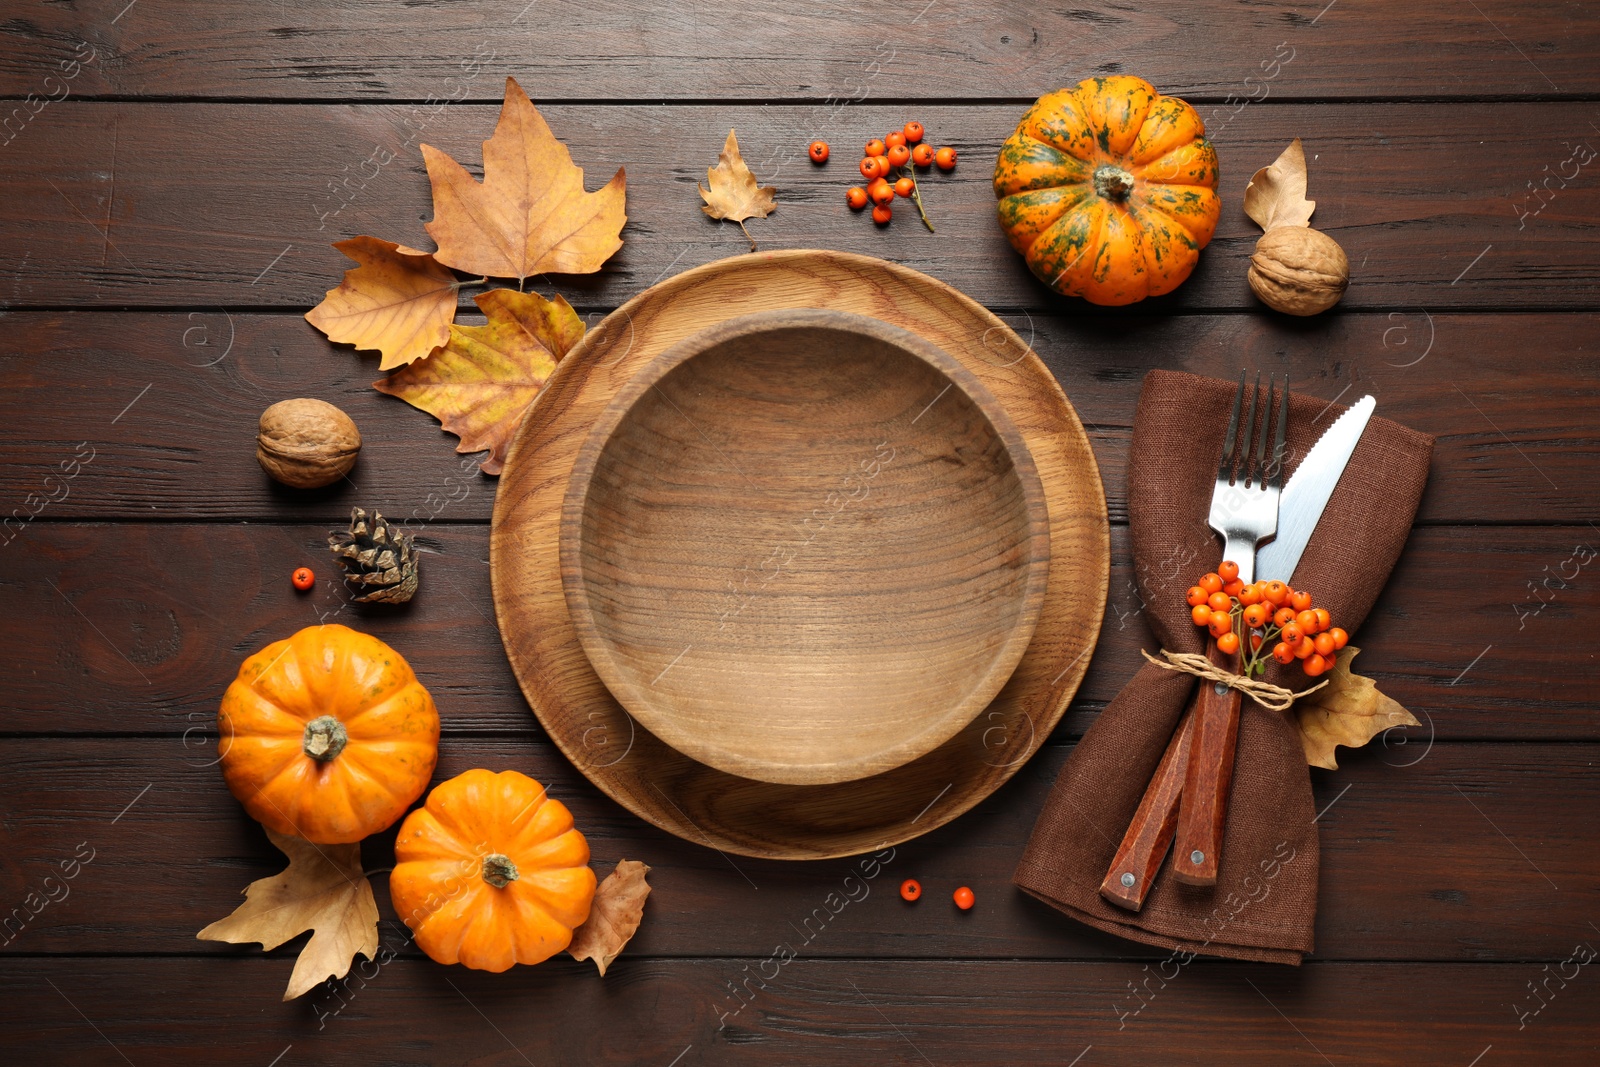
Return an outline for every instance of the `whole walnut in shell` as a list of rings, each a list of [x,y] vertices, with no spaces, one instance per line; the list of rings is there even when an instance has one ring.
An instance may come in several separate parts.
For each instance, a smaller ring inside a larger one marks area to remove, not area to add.
[[[278,482],[297,488],[317,488],[331,484],[345,476],[355,465],[362,439],[354,422],[336,406],[317,399],[299,398],[279,402],[266,409],[260,417],[257,441],[257,459],[264,471]]]
[[[1306,227],[1284,226],[1266,232],[1258,242],[1247,275],[1250,287],[1261,300],[1277,310],[1293,315],[1308,316],[1327,310],[1340,300],[1348,284],[1349,264],[1343,249],[1326,234]]]
[[[1252,290],[1266,305],[1290,315],[1307,316],[1326,311],[1339,301],[1348,286],[1349,262],[1342,248],[1332,238],[1309,227],[1309,220],[1317,204],[1306,199],[1306,165],[1302,146],[1298,137],[1273,164],[1255,173],[1244,194],[1244,211],[1265,230],[1257,245],[1246,277]]]

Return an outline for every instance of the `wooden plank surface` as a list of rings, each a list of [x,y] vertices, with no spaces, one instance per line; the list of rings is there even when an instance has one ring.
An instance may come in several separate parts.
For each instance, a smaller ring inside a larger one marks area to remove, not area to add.
[[[499,110],[494,106],[159,104],[68,102],[42,112],[0,155],[10,209],[0,219],[0,245],[10,250],[10,279],[0,279],[0,298],[14,306],[284,307],[309,310],[351,265],[327,243],[360,232],[425,247],[430,192],[416,144],[425,140],[476,169]],[[1597,140],[1593,103],[1542,103],[1532,129],[1527,105],[1500,103],[1340,104],[1245,107],[1216,135],[1226,208],[1196,273],[1172,295],[1113,313],[1123,321],[1181,309],[1259,309],[1244,276],[1259,230],[1237,206],[1250,176],[1297,136],[1305,138],[1318,226],[1344,245],[1353,273],[1345,308],[1593,308],[1600,296],[1600,267],[1591,251],[1600,225],[1600,183],[1573,158]],[[932,142],[956,145],[965,162],[924,182],[924,201],[939,231],[931,234],[904,216],[882,230],[844,205],[844,190],[857,182],[854,147],[908,119],[907,107],[868,104],[826,121],[803,106],[549,106],[543,112],[595,188],[622,166],[628,171],[628,224],[622,250],[595,276],[534,281],[585,308],[615,306],[668,273],[746,251],[741,235],[703,215],[696,189],[732,126],[756,175],[779,188],[777,210],[751,230],[768,248],[823,247],[883,256],[931,274],[990,306],[1086,310],[1048,293],[1010,250],[995,221],[991,162],[1023,112],[1022,105],[918,105]],[[825,168],[806,161],[803,145],[819,135],[839,147]],[[1550,179],[1542,200],[1530,190]]]
[[[10,462],[0,466],[0,516],[10,512],[86,440],[96,455],[64,497],[53,484],[45,491],[55,497],[41,518],[343,520],[354,503],[400,517],[487,521],[495,489],[430,416],[372,390],[377,359],[326,341],[296,314],[259,315],[209,308],[171,313],[14,312],[5,316],[0,358],[9,388],[0,392],[0,444]],[[1126,520],[1126,453],[1142,375],[1154,366],[1232,378],[1244,364],[1291,375],[1295,390],[1344,403],[1371,391],[1382,415],[1438,437],[1433,472],[1418,518],[1425,523],[1583,523],[1595,516],[1591,499],[1577,488],[1600,479],[1594,410],[1600,402],[1600,357],[1591,316],[1570,313],[1484,314],[1434,312],[1415,307],[1388,312],[1335,314],[1313,324],[1274,315],[1186,315],[1142,320],[1097,318],[1060,310],[1002,310],[1001,317],[1045,359],[1092,435],[1113,521]],[[295,396],[316,396],[342,406],[359,424],[365,448],[350,481],[315,493],[283,490],[264,476],[253,458],[259,413],[272,402]]]
[[[181,735],[192,727],[210,730],[219,698],[246,655],[307,625],[336,620],[379,635],[406,656],[440,704],[445,732],[530,731],[535,723],[513,679],[495,627],[487,568],[488,527],[438,522],[421,525],[421,592],[406,608],[350,604],[332,577],[324,526],[272,524],[89,524],[36,522],[0,550],[0,588],[9,609],[0,615],[0,663],[11,699],[0,705],[0,732]],[[1586,672],[1572,670],[1570,635],[1600,611],[1600,584],[1593,565],[1600,539],[1587,527],[1444,527],[1416,529],[1387,589],[1354,641],[1365,649],[1358,669],[1383,681],[1384,689],[1427,721],[1403,734],[1419,746],[1429,739],[1600,739],[1600,716]],[[1092,665],[1058,736],[1076,737],[1141,664],[1139,648],[1154,648],[1133,577],[1125,527],[1114,527],[1110,599]],[[322,577],[315,591],[297,594],[287,580],[294,567],[310,563]],[[1180,597],[1191,576],[1150,575]],[[36,634],[51,634],[48,653],[40,655]]]
[[[1591,859],[1600,839],[1592,814],[1600,804],[1600,781],[1592,771],[1600,745],[1440,743],[1341,754],[1340,772],[1312,771],[1322,832],[1322,869],[1315,958],[1325,960],[1410,959],[1440,961],[1560,959],[1584,933],[1600,872]],[[812,933],[805,955],[865,958],[1164,958],[1167,952],[1116,938],[1069,921],[1009,884],[1011,872],[1069,746],[1049,746],[1014,779],[970,814],[922,838],[877,854],[883,867],[873,879],[862,879],[861,858],[801,863],[728,857],[653,829],[599,794],[550,746],[515,738],[444,738],[438,779],[475,767],[523,770],[572,808],[602,875],[621,857],[652,866],[648,917],[628,951],[631,957],[764,956],[778,940]],[[0,899],[20,905],[65,856],[94,853],[62,898],[0,934],[0,953],[100,952],[239,956],[238,947],[193,941],[195,931],[232,910],[246,883],[280,871],[284,861],[229,795],[214,764],[215,748],[194,738],[0,740],[7,773],[0,784],[9,851],[25,858],[0,874]],[[385,920],[396,922],[382,871],[393,865],[393,829],[364,843],[363,854]],[[820,930],[811,909],[854,871],[851,903]],[[970,885],[979,901],[971,913],[956,913],[949,896],[958,885]],[[907,876],[923,882],[925,897],[909,908],[895,891]]]
[[[1269,99],[1578,94],[1600,91],[1600,38],[1581,4],[1525,5],[1499,0],[1464,5],[1437,0],[1395,5],[1375,0],[1240,5],[1219,0],[1165,6],[1085,5],[1054,10],[1017,0],[981,5],[933,4],[875,13],[841,0],[801,5],[729,0],[649,7],[619,2],[497,0],[468,6],[409,4],[386,8],[380,20],[359,4],[294,0],[264,5],[196,4],[173,0],[141,0],[136,10],[112,20],[117,8],[15,13],[0,36],[0,94],[61,91],[39,83],[62,60],[86,55],[84,42],[101,55],[69,83],[74,96],[373,99],[463,95],[464,99],[498,99],[498,79],[516,74],[535,99],[805,99],[833,108],[868,99],[1030,97],[1092,74],[1139,73],[1169,92],[1216,98],[1257,94],[1266,73]],[[1294,57],[1278,69],[1261,65],[1276,55]]]

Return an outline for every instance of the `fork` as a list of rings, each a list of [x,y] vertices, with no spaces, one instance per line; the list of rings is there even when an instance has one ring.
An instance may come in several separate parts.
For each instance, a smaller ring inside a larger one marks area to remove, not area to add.
[[[1202,682],[1179,724],[1118,849],[1099,892],[1107,901],[1138,912],[1176,833],[1181,853],[1174,863],[1174,877],[1189,884],[1214,885],[1227,795],[1231,781],[1241,697],[1236,690]],[[1266,396],[1260,401],[1260,373],[1244,413],[1242,442],[1240,434],[1247,371],[1242,371],[1234,399],[1212,497],[1209,525],[1225,539],[1224,557],[1239,564],[1241,583],[1253,580],[1256,546],[1276,533],[1278,503],[1284,480],[1283,456],[1289,391],[1287,375],[1279,397],[1273,448],[1269,464],[1265,445],[1272,413],[1273,379],[1269,376]],[[1225,670],[1237,670],[1233,657],[1220,653],[1213,638],[1208,644],[1208,659]]]
[[[1272,418],[1273,379],[1270,375],[1264,395],[1259,371],[1241,422],[1240,413],[1245,397],[1246,372],[1241,371],[1212,496],[1208,525],[1224,539],[1223,559],[1239,565],[1238,582],[1252,583],[1257,546],[1275,535],[1284,476],[1283,456],[1289,394],[1287,376],[1280,394],[1276,420]],[[1175,879],[1188,885],[1215,885],[1228,795],[1233,771],[1241,697],[1237,689],[1203,681],[1198,685],[1176,832]],[[1208,658],[1218,667],[1237,672],[1237,656],[1221,653],[1214,638],[1208,642]],[[1266,447],[1271,422],[1277,422],[1270,464]]]

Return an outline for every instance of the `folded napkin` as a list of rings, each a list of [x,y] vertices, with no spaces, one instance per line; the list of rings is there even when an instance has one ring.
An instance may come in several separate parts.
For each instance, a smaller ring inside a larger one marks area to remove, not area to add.
[[[1318,840],[1309,771],[1293,720],[1244,699],[1218,884],[1200,889],[1172,879],[1170,858],[1158,875],[1139,913],[1106,902],[1097,891],[1195,686],[1196,678],[1147,665],[1133,677],[1080,740],[1053,787],[1013,879],[1020,887],[1081,922],[1124,937],[1189,953],[1295,964],[1312,948],[1318,884]],[[1193,625],[1184,593],[1199,576],[1220,563],[1221,541],[1207,526],[1210,499],[1236,383],[1156,370],[1145,377],[1135,420],[1128,474],[1130,531],[1143,612],[1159,648],[1203,653],[1205,631]],[[1428,471],[1433,438],[1374,416],[1367,425],[1292,579],[1354,636],[1406,542]],[[1287,439],[1288,474],[1343,410],[1319,399],[1291,394]],[[1297,667],[1273,665],[1266,679],[1295,690],[1313,684]]]

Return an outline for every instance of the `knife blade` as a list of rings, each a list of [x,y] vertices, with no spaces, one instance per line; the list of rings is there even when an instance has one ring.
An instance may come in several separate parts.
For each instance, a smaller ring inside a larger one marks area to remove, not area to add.
[[[1367,394],[1354,403],[1327,429],[1300,463],[1280,494],[1277,535],[1261,547],[1256,552],[1256,579],[1289,582],[1324,510],[1375,408],[1375,399]]]
[[[1302,460],[1280,494],[1278,531],[1274,539],[1256,550],[1256,579],[1289,581],[1375,408],[1375,399],[1368,394],[1359,399],[1328,428]],[[1175,835],[1191,732],[1192,709],[1180,722],[1100,887],[1101,897],[1118,906],[1138,913]]]

